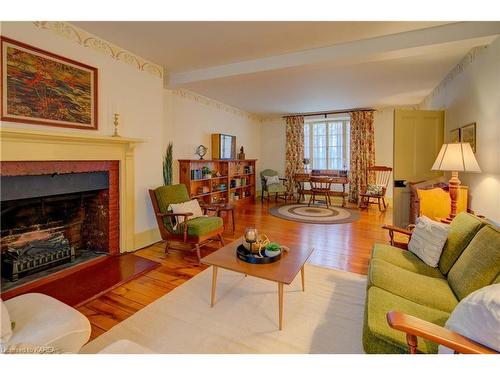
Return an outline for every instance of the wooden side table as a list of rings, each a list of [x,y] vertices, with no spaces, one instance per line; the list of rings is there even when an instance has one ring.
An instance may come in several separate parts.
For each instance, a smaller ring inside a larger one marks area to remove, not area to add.
[[[233,204],[227,203],[223,203],[221,204],[214,204],[203,206],[201,207],[206,211],[211,211],[215,212],[216,216],[220,217],[220,213],[222,212],[226,212],[226,215],[229,216],[229,212],[231,213],[232,225],[232,234],[234,234],[235,230],[235,220],[234,211],[235,207]]]

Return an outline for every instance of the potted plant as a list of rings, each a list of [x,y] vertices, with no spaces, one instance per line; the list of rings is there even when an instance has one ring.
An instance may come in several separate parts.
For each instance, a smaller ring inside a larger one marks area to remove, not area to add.
[[[205,166],[203,168],[202,166],[202,171],[203,179],[208,179],[212,177],[212,171],[209,167]]]
[[[279,244],[275,243],[271,243],[267,245],[265,249],[265,255],[269,257],[274,257],[280,254],[281,252],[281,247]]]
[[[163,161],[163,177],[164,185],[172,185],[172,175],[173,153],[173,146],[172,142],[169,142],[169,143],[166,150]]]

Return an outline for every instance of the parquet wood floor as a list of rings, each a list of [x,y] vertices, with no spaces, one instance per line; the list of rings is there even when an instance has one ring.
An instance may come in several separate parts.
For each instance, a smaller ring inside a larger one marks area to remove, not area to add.
[[[290,244],[297,246],[314,247],[315,251],[309,259],[309,263],[366,275],[372,246],[376,242],[387,242],[388,238],[386,231],[380,226],[392,223],[392,212],[390,208],[383,214],[375,207],[361,211],[361,219],[353,223],[330,225],[307,224],[279,219],[269,214],[268,209],[275,202],[257,202],[240,206],[235,210],[236,226],[235,234],[233,236],[231,225],[225,218],[226,228],[224,236],[227,243],[243,235],[245,228],[250,226],[258,228],[262,233],[266,233],[271,240],[285,245]],[[198,265],[195,254],[174,250],[164,255],[164,243],[157,243],[134,253],[136,255],[162,263],[159,267],[114,289],[94,300],[78,308],[92,322],[92,339],[100,335],[131,315],[177,287],[206,268],[204,265]],[[202,257],[219,248],[219,244],[215,242],[202,248]]]

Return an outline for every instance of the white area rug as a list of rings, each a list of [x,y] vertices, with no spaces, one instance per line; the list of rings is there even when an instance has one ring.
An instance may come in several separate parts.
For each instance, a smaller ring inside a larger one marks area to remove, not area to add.
[[[267,281],[220,269],[218,274],[216,306],[209,307],[212,269],[209,268],[146,307],[85,346],[81,353],[95,353],[113,342],[122,339],[128,339],[159,353],[362,353],[362,330],[366,277],[347,272],[306,265],[306,291],[302,292],[299,274],[290,286],[285,286],[284,307],[284,331],[278,331],[278,307],[277,284]]]

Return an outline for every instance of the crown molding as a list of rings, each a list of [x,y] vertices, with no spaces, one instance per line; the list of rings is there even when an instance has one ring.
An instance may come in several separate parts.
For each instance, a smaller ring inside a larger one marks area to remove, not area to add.
[[[90,48],[95,51],[106,55],[116,60],[124,63],[137,69],[148,73],[163,79],[164,70],[161,66],[146,60],[135,54],[100,38],[66,22],[52,21],[34,21],[33,24],[40,29],[47,30],[74,42],[86,48]]]
[[[454,79],[462,74],[468,66],[472,64],[478,56],[482,54],[488,47],[487,45],[475,47],[468,52],[465,56],[445,77],[422,101],[419,105],[419,108],[426,108],[431,100],[435,97],[447,87]]]
[[[183,88],[179,88],[177,89],[171,89],[172,94],[177,96],[197,102],[217,109],[234,115],[246,118],[260,122],[262,122],[261,116],[243,110],[229,105],[194,92]]]

